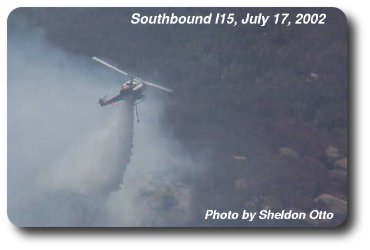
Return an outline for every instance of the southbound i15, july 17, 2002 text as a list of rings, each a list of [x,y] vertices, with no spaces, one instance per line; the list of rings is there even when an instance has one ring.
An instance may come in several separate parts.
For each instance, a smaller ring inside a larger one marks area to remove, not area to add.
[[[256,14],[246,13],[243,17],[237,18],[234,13],[210,13],[206,15],[179,16],[174,13],[169,14],[165,13],[149,16],[138,13],[133,13],[131,17],[131,24],[149,24],[153,25],[158,24],[164,25],[185,24],[217,24],[225,24],[235,26],[239,24],[246,25],[255,25],[263,27],[269,24],[282,25],[289,26],[293,24],[298,25],[306,25],[308,24],[321,25],[325,24],[326,17],[326,13],[299,13],[292,15],[289,13],[277,13],[273,15],[265,15],[261,13]]]

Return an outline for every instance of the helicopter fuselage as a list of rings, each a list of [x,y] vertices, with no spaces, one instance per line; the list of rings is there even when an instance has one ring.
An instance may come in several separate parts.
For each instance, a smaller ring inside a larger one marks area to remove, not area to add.
[[[143,100],[144,96],[143,92],[144,92],[146,86],[150,86],[164,91],[172,93],[174,91],[171,89],[142,79],[128,73],[118,68],[103,60],[96,57],[93,57],[92,59],[121,74],[126,76],[131,77],[131,80],[124,83],[121,88],[118,94],[108,99],[104,98],[100,98],[98,102],[100,106],[104,106],[115,103],[122,100],[133,100],[133,103],[136,104],[142,100]]]
[[[135,80],[128,81],[123,84],[120,89],[119,94],[110,98],[106,99],[104,98],[100,98],[99,101],[100,106],[104,106],[115,103],[122,100],[129,99],[133,100],[134,101],[140,100],[144,97],[144,93],[143,93],[146,87],[146,85],[142,82],[140,80],[134,79]],[[132,99],[130,98],[128,97],[132,97]]]

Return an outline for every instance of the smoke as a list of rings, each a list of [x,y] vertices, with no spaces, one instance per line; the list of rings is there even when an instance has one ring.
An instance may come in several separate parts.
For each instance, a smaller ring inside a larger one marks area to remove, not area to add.
[[[128,102],[101,108],[96,104],[97,99],[105,94],[115,94],[123,80],[121,76],[95,63],[88,58],[69,54],[50,45],[41,30],[18,27],[13,24],[8,35],[8,215],[12,222],[19,226],[176,226],[187,225],[192,220],[192,187],[183,184],[182,179],[190,172],[195,170],[191,159],[174,139],[169,132],[163,130],[161,123],[163,105],[156,96],[155,91],[149,91],[149,97],[138,106],[141,122],[134,125],[134,106]]]
[[[133,154],[127,170],[123,180],[123,188],[120,190],[111,194],[106,204],[105,210],[108,216],[107,220],[115,226],[125,225],[132,226],[178,226],[185,225],[190,222],[191,214],[191,204],[192,187],[182,184],[182,179],[187,173],[192,171],[193,166],[189,156],[185,155],[183,150],[161,126],[161,104],[154,98],[156,93],[149,93],[150,97],[146,100],[146,104],[139,106],[140,123],[135,125]]]

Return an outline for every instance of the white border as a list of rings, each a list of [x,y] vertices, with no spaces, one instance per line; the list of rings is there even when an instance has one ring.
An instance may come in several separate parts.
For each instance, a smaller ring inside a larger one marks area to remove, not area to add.
[[[264,0],[249,2],[229,0],[225,1],[194,1],[196,0],[171,2],[165,1],[155,1],[155,6],[298,6],[333,6],[338,7],[344,11],[349,19],[351,36],[350,45],[351,58],[352,102],[353,120],[351,125],[353,138],[352,153],[351,180],[352,196],[351,213],[352,219],[349,227],[336,232],[328,232],[324,230],[301,230],[297,233],[291,230],[248,230],[240,231],[213,230],[205,232],[199,230],[191,231],[181,231],[174,233],[168,230],[164,232],[152,231],[104,231],[100,230],[87,232],[72,231],[57,232],[52,234],[44,232],[30,232],[19,230],[9,222],[6,213],[6,138],[6,66],[7,62],[6,53],[6,23],[8,14],[15,8],[21,6],[154,6],[153,2],[147,1],[115,1],[111,0],[99,1],[94,0],[83,2],[79,0],[34,1],[30,2],[15,0],[1,3],[0,16],[1,67],[0,102],[0,158],[1,162],[0,229],[1,245],[3,249],[14,248],[39,249],[43,248],[64,249],[76,248],[91,249],[106,249],[110,247],[118,247],[122,249],[129,247],[144,247],[148,249],[158,248],[162,249],[171,248],[227,249],[231,248],[268,249],[312,249],[321,247],[327,249],[347,249],[362,245],[369,246],[370,205],[369,207],[370,175],[369,149],[365,144],[370,141],[369,133],[370,123],[370,99],[368,95],[370,86],[369,71],[369,66],[365,61],[369,56],[370,35],[369,28],[370,15],[363,1],[343,1],[316,0],[304,3],[290,0],[270,1]]]

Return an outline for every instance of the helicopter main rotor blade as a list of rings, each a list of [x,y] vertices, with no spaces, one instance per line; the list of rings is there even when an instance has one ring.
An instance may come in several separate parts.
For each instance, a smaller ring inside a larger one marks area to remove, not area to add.
[[[123,71],[108,63],[104,61],[103,60],[96,57],[92,57],[92,59],[114,70],[124,75],[129,76],[130,76],[129,74]],[[150,82],[146,81],[140,79],[140,81],[141,81],[146,84],[150,86],[155,87],[164,91],[171,92],[173,92],[173,90]]]
[[[129,76],[129,74],[121,70],[106,62],[96,57],[93,57],[92,59],[112,69],[124,75]]]
[[[171,92],[173,92],[173,90],[159,85],[157,84],[152,83],[144,80],[141,80],[142,82],[150,86],[155,87],[164,91]]]

